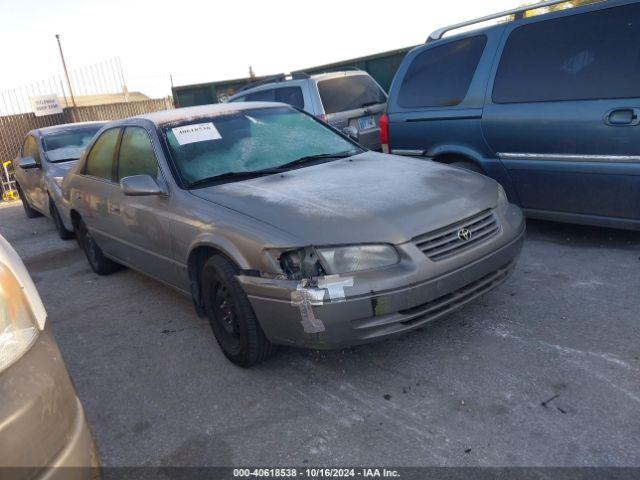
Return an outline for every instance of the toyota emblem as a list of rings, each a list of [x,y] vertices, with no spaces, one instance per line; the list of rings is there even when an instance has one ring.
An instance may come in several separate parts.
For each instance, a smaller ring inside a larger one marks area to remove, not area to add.
[[[459,240],[464,241],[468,241],[470,240],[472,235],[470,230],[466,228],[463,228],[458,231],[457,235]]]

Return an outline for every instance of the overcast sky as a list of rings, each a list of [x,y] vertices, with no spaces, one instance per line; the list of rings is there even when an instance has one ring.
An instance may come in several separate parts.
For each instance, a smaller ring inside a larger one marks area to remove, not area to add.
[[[155,96],[170,94],[170,73],[176,85],[242,77],[247,76],[250,64],[257,75],[284,72],[422,43],[431,31],[441,26],[499,11],[521,4],[523,0],[397,0],[393,1],[303,0],[202,0],[161,1],[157,0],[0,0],[0,91],[62,74],[61,64],[54,35],[60,32],[68,67],[72,70],[115,57],[120,57],[129,89]]]

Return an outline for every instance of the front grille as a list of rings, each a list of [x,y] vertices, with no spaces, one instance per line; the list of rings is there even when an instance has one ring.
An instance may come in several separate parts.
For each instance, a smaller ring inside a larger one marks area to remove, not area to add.
[[[460,252],[487,240],[499,231],[499,225],[495,215],[491,210],[486,210],[481,213],[457,223],[436,231],[427,233],[419,236],[413,239],[414,244],[430,259],[436,261]],[[459,232],[463,229],[469,230],[470,238],[466,240],[459,238]]]
[[[515,265],[512,261],[497,270],[455,291],[423,304],[399,312],[400,314],[410,317],[401,321],[402,324],[409,325],[418,321],[422,321],[426,318],[434,318],[447,311],[451,311],[491,290],[506,280]]]
[[[351,321],[354,329],[362,332],[363,338],[372,338],[379,335],[401,331],[416,325],[432,321],[454,311],[495,288],[507,279],[515,267],[515,261],[512,260],[501,267],[467,284],[433,299],[414,306],[386,314],[380,315],[375,314],[371,317]],[[382,297],[377,297],[378,305]]]

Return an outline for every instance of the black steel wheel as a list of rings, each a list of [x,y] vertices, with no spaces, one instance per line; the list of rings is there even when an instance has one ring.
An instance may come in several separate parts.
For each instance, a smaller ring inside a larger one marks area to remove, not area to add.
[[[50,213],[55,225],[57,231],[59,236],[63,240],[68,240],[74,238],[74,232],[67,229],[64,224],[57,208],[53,200],[49,196]]]
[[[206,313],[215,337],[225,356],[236,365],[243,367],[249,367],[266,359],[274,353],[275,347],[267,338],[262,330],[248,299],[242,287],[236,277],[237,271],[234,265],[227,259],[219,255],[215,255],[208,259],[203,268],[201,278],[201,287]]]
[[[83,221],[80,219],[77,221],[75,233],[80,248],[84,251],[88,261],[93,271],[100,275],[107,275],[112,273],[119,269],[120,265],[113,261],[105,257],[101,249],[91,235],[88,229]]]

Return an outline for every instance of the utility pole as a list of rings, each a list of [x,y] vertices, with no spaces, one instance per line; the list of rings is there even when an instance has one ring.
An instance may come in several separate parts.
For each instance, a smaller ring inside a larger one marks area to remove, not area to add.
[[[61,45],[60,39],[60,35],[56,34],[55,36],[57,40],[63,67],[70,95],[72,102],[73,107],[76,107],[75,99],[73,93],[69,76],[63,52]]]

